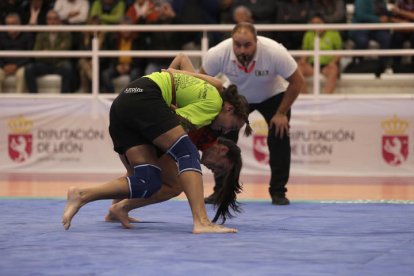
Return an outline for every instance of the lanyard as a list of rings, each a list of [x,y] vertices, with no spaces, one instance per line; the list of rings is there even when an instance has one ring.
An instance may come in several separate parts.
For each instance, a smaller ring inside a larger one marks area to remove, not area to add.
[[[255,62],[254,60],[248,68],[243,66],[238,63],[239,62],[234,61],[236,64],[238,68],[246,73],[251,73],[254,68],[255,64]]]

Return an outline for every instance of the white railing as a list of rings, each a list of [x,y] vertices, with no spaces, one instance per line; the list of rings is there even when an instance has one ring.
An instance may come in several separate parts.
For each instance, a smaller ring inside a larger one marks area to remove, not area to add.
[[[136,57],[173,57],[181,52],[186,54],[191,57],[203,57],[209,48],[208,38],[207,34],[210,32],[229,32],[233,29],[234,25],[125,25],[117,25],[105,26],[101,25],[93,26],[70,26],[66,25],[62,26],[7,26],[1,25],[0,32],[12,31],[33,32],[92,32],[95,34],[92,42],[92,50],[86,51],[0,51],[0,56],[11,56],[18,57],[22,56],[39,57],[92,57],[92,96],[99,96],[99,57],[106,57],[131,56]],[[125,31],[150,32],[202,32],[201,45],[201,50],[187,51],[178,50],[172,51],[152,51],[148,50],[138,51],[111,51],[99,50],[97,36],[98,32],[118,32]],[[319,51],[319,38],[316,37],[314,51],[308,51],[298,50],[289,52],[294,56],[314,56],[314,70],[313,95],[308,96],[315,97],[325,96],[319,94],[320,90],[320,55],[326,55],[355,56],[389,56],[396,55],[405,56],[414,55],[414,49],[374,50],[370,49],[364,50],[343,50]],[[382,23],[380,24],[300,24],[289,25],[267,24],[260,24],[256,25],[257,31],[295,31],[318,30],[336,30],[340,31],[345,30],[370,30],[387,29],[410,30],[414,31],[414,23]],[[404,94],[382,95],[329,95],[329,97],[351,98],[360,97],[390,97],[409,98],[414,99],[414,92],[413,95]],[[0,97],[7,96],[0,93]]]

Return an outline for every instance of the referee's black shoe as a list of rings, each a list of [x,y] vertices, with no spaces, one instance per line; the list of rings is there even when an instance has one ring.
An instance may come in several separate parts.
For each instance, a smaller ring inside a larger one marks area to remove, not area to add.
[[[289,205],[290,203],[289,199],[284,196],[272,196],[272,204],[275,205]]]

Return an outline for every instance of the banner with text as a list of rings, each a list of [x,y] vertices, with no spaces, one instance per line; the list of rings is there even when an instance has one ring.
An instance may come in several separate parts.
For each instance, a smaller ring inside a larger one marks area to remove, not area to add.
[[[291,175],[414,176],[414,101],[406,99],[330,99],[297,99],[292,112],[290,134],[292,158]],[[117,155],[112,149],[112,143],[108,132],[110,100],[98,98],[41,98],[37,99],[19,98],[2,98],[0,105],[0,172],[125,172]],[[240,135],[239,144],[242,150],[244,166],[242,173],[269,175],[269,155],[267,147],[267,133],[268,127],[260,114],[255,111],[250,116],[250,122],[254,130],[253,136],[247,137]]]
[[[327,175],[362,176],[366,175],[375,176],[414,176],[414,104],[413,100],[375,99],[333,99],[331,100],[297,100],[292,111],[290,134],[291,144],[291,168],[292,174],[301,175]],[[255,134],[248,138],[240,136],[239,144],[243,150],[244,164],[244,173],[269,173],[268,167],[269,157],[266,140],[268,127],[260,114],[255,111],[249,118]]]
[[[32,99],[12,99],[6,98],[1,100],[0,109],[0,171],[45,172],[123,172],[123,167],[116,153],[112,149],[112,143],[108,131],[110,101],[92,98]]]

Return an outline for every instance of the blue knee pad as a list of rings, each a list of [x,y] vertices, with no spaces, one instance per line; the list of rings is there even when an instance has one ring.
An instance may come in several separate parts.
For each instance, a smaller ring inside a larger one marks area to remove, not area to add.
[[[187,135],[184,135],[178,139],[175,143],[167,152],[178,164],[179,174],[186,171],[196,171],[202,173],[201,169],[200,160],[200,156],[198,151],[194,144],[191,141]]]
[[[148,198],[161,188],[162,183],[161,178],[161,169],[156,166],[148,164],[140,165],[134,167],[134,175],[127,177],[130,190],[130,198]]]

